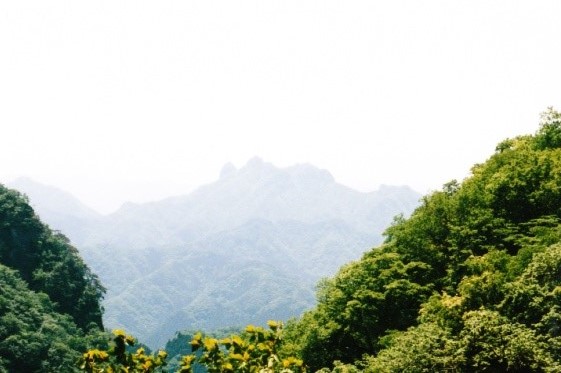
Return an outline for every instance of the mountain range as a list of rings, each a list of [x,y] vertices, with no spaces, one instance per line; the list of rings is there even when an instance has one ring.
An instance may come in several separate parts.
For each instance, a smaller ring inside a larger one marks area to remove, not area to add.
[[[281,169],[256,157],[239,170],[229,163],[223,167],[219,179],[188,194],[142,204],[127,203],[110,215],[100,215],[66,192],[22,178],[8,185],[26,194],[39,216],[54,229],[63,232],[79,250],[86,262],[99,277],[106,288],[104,324],[111,328],[123,328],[151,347],[161,346],[178,330],[203,328],[210,329],[251,323],[260,324],[271,318],[285,320],[315,305],[314,287],[322,277],[333,275],[342,264],[359,258],[363,252],[381,243],[383,231],[397,214],[411,214],[421,196],[407,186],[381,186],[376,192],[362,193],[337,183],[329,172],[306,163]]]

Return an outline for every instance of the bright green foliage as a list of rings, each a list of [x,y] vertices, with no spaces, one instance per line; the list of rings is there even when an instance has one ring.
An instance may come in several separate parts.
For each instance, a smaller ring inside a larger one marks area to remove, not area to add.
[[[534,372],[555,370],[559,371],[561,367],[552,357],[547,343],[537,335],[535,331],[520,324],[511,322],[497,312],[484,310],[470,311],[464,314],[464,328],[459,336],[460,350],[463,354],[465,361],[461,368],[495,372],[524,371],[530,371]]]
[[[535,327],[548,337],[558,339],[561,335],[561,290],[561,245],[555,245],[550,247],[543,252],[535,255],[533,259],[519,278],[506,286],[506,296],[501,305],[501,311],[513,319],[526,325]]]
[[[555,298],[561,278],[555,273],[561,269],[561,247],[553,246],[534,257],[524,274],[511,283],[498,282],[505,284],[501,304],[488,294],[493,293],[486,284],[498,281],[487,279],[502,275],[493,265],[502,262],[503,253],[494,253],[472,260],[471,267],[476,267],[481,275],[467,276],[459,286],[460,294],[453,296],[446,294],[432,296],[421,308],[419,318],[420,324],[404,332],[391,332],[379,342],[383,349],[374,357],[368,357],[361,363],[367,372],[431,372],[448,371],[455,372],[476,371],[499,372],[561,372],[559,348],[559,327],[561,319],[559,312],[560,298]],[[510,316],[502,314],[499,310],[506,311]],[[498,310],[491,310],[484,307],[492,307]],[[526,325],[516,321],[526,321]],[[536,286],[523,286],[530,283]]]
[[[327,368],[323,368],[317,371],[319,373],[327,373],[331,372],[336,373],[361,373],[365,370],[360,366],[356,366],[352,364],[345,364],[339,361],[335,361],[333,364],[334,366],[333,370],[331,370]]]
[[[369,357],[363,363],[366,372],[428,372],[461,371],[457,369],[462,363],[461,356],[458,356],[458,342],[452,339],[449,332],[433,323],[424,323],[418,327],[412,328],[406,332],[397,332],[389,334],[383,341],[385,347],[375,358]]]
[[[361,260],[343,267],[334,278],[322,281],[318,289],[318,305],[299,319],[288,324],[286,349],[304,359],[312,369],[359,369],[376,372],[486,371],[490,372],[561,371],[561,114],[550,109],[542,117],[540,128],[534,136],[523,136],[503,141],[487,161],[472,168],[472,176],[461,183],[453,181],[423,199],[421,204],[409,218],[398,217],[386,232],[386,240],[382,246],[366,253]],[[337,360],[342,361],[335,367],[332,363]]]
[[[463,328],[459,334],[453,334],[451,330],[430,322],[421,324],[404,332],[395,333],[389,336],[386,348],[375,357],[367,358],[364,364],[367,372],[440,372],[444,371],[457,372],[475,371],[488,372],[536,372],[559,371],[561,367],[552,354],[550,346],[531,329],[520,324],[511,322],[496,311],[482,310],[466,312],[462,318]]]
[[[370,352],[387,329],[404,329],[416,321],[419,306],[431,293],[432,289],[428,282],[432,268],[424,263],[418,262],[403,263],[398,254],[379,251],[371,251],[360,262],[352,263],[344,267],[334,279],[323,281],[318,290],[319,307],[304,316],[302,325],[288,327],[291,335],[295,336],[301,345],[301,357],[314,369],[320,369],[327,356],[328,361],[339,360],[349,362],[361,357],[363,353]],[[290,329],[302,326],[302,330],[296,333]]]
[[[550,106],[541,116],[541,125],[540,129],[536,135],[536,139],[535,141],[537,149],[548,149],[561,148],[561,113],[557,112]]]
[[[112,346],[107,351],[96,349],[92,349],[83,354],[80,364],[80,369],[89,373],[138,372],[148,373],[155,372],[161,372],[166,363],[167,354],[164,350],[152,355],[146,354],[144,348],[137,348],[134,352],[130,352],[128,347],[134,347],[136,342],[132,336],[127,335],[121,330],[113,330],[114,337]]]

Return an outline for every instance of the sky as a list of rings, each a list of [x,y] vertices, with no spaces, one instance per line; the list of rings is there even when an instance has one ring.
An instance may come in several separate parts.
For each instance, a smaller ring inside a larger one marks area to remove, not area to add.
[[[217,179],[223,165],[229,161],[239,168],[255,155],[281,168],[305,162],[330,171],[338,182],[361,191],[375,191],[381,184],[407,185],[424,194],[453,179],[463,180],[474,163],[484,162],[502,139],[535,132],[539,126],[539,114],[550,106],[561,109],[561,1],[458,1],[404,0],[376,1],[290,0],[220,1],[21,0],[0,2],[0,184],[22,176],[66,190],[103,214],[116,210],[124,201],[143,202],[185,193]]]

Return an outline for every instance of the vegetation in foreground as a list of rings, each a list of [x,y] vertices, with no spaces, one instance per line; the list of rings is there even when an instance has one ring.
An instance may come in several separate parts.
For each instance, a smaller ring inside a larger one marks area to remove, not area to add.
[[[220,339],[205,337],[200,332],[194,335],[190,342],[191,352],[181,357],[180,366],[177,371],[182,373],[201,372],[293,372],[307,372],[302,361],[293,357],[280,358],[277,351],[281,341],[282,329],[282,324],[274,321],[268,321],[269,330],[259,327],[248,325],[243,333]],[[92,349],[84,354],[81,361],[81,369],[89,373],[114,372],[149,372],[164,371],[166,367],[167,352],[159,351],[154,354],[146,354],[143,347],[136,350],[127,350],[128,346],[133,347],[135,343],[134,337],[126,335],[122,330],[116,330],[112,346],[107,350]]]

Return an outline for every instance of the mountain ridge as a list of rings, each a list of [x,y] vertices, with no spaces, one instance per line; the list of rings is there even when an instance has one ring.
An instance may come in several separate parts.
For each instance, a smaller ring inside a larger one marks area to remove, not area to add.
[[[190,328],[210,329],[250,323],[264,323],[268,318],[285,319],[297,315],[314,304],[313,288],[320,278],[334,273],[340,265],[359,258],[364,251],[381,243],[381,232],[390,224],[395,215],[411,213],[421,196],[408,187],[381,186],[377,192],[363,193],[337,183],[330,173],[308,164],[279,168],[258,158],[253,158],[241,169],[225,164],[218,180],[200,187],[188,194],[142,204],[126,204],[114,213],[94,219],[82,219],[78,230],[66,221],[65,232],[108,289],[104,304],[106,311],[104,320],[108,326],[124,328],[151,346],[161,346],[175,331]],[[244,295],[233,300],[225,295],[232,284],[240,282],[245,284]],[[34,195],[28,195],[37,206],[42,204]],[[244,276],[254,280],[245,283]],[[71,222],[76,218],[69,214]]]

